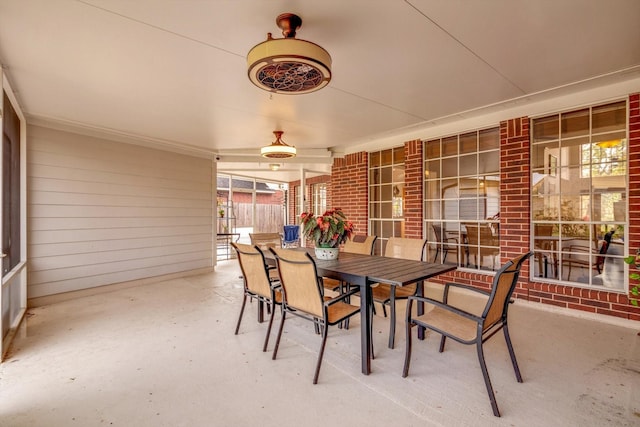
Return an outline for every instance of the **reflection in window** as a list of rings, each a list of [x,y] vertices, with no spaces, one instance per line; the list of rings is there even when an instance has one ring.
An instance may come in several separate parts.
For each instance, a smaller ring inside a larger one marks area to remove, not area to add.
[[[404,237],[404,187],[405,179],[404,146],[395,148],[369,153],[369,234],[378,236],[374,248],[374,254],[381,255],[385,244],[389,237]]]
[[[425,141],[424,180],[425,198],[424,202],[425,230],[428,237],[427,255],[429,260],[439,262],[454,262],[463,267],[485,270],[494,270],[499,268],[499,218],[500,196],[499,159],[499,128],[491,128],[438,139]]]
[[[532,172],[532,212],[533,228],[532,244],[535,254],[532,275],[551,281],[566,282],[596,288],[604,287],[623,290],[625,285],[625,263],[621,260],[627,251],[625,247],[627,180],[627,107],[626,100],[540,118],[532,120],[531,168]]]

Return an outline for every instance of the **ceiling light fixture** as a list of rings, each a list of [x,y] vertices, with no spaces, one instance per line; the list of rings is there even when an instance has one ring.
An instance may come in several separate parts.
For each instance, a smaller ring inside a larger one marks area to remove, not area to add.
[[[296,32],[302,25],[302,19],[297,15],[290,13],[283,13],[276,18],[276,22],[285,38],[273,40],[271,32],[267,34],[267,40],[253,47],[247,55],[248,73],[249,78],[255,85],[264,90],[282,94],[300,94],[309,93],[320,89],[327,85],[331,79],[331,57],[325,49],[311,42],[295,38]]]
[[[278,171],[279,170],[281,165],[277,163],[271,163],[273,164],[269,164],[269,166],[270,170],[274,171]]]
[[[274,135],[276,136],[276,140],[269,145],[261,148],[261,156],[268,158],[274,158],[278,159],[296,157],[296,148],[288,145],[281,140],[281,137],[284,131],[273,131]]]

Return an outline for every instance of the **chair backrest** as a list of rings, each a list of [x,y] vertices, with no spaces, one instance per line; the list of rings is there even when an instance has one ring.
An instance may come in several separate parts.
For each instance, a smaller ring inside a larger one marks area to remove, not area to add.
[[[434,224],[436,223],[432,224],[432,228],[435,236],[436,242],[441,244],[445,247],[448,247],[448,245],[444,238],[444,233],[443,233],[441,224]]]
[[[323,288],[319,282],[315,263],[311,257],[306,251],[287,249],[270,248],[270,250],[276,257],[277,264],[282,286],[283,296],[283,304],[288,307],[308,313],[321,318],[323,317]]]
[[[252,293],[267,297],[271,297],[271,290],[269,278],[263,253],[256,247],[250,245],[231,242],[238,255],[238,260],[243,274],[245,289]]]
[[[271,247],[282,247],[282,236],[278,233],[249,233],[251,244],[265,250]]]
[[[554,226],[553,224],[535,224],[534,227],[534,236],[552,236],[552,234]]]
[[[397,237],[390,237],[387,242],[384,255],[386,257],[399,258],[422,261],[424,255],[424,251],[427,241],[426,239],[405,238]]]
[[[361,254],[370,255],[372,254],[373,248],[374,243],[378,236],[366,236],[365,240],[361,242],[356,242],[355,238],[346,240],[343,248],[344,252]]]
[[[518,279],[522,264],[534,253],[532,252],[527,252],[505,263],[496,274],[493,280],[491,293],[482,315],[484,319],[483,330],[486,330],[494,325],[504,317],[505,317],[507,312],[509,301],[514,290]]]
[[[472,247],[478,246],[478,244],[481,246],[496,246],[497,244],[496,238],[493,233],[491,228],[488,224],[480,223],[463,223],[466,230],[468,244]]]
[[[299,238],[299,233],[300,227],[297,225],[285,225],[284,228],[284,238],[283,240],[285,244],[290,243],[297,242]]]

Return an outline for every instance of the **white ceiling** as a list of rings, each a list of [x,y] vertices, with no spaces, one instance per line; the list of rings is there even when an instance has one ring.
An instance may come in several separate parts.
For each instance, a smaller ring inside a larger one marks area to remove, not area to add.
[[[332,151],[343,153],[383,137],[387,138],[461,113],[532,96],[552,96],[557,88],[593,86],[640,73],[640,1],[636,0],[347,0],[299,1],[273,0],[0,0],[0,59],[28,121],[141,138],[148,142],[220,154],[220,169],[287,180],[297,179],[301,168],[317,172],[328,171]],[[274,18],[285,11],[298,14],[304,22],[296,37],[322,45],[332,56],[334,77],[327,88],[305,95],[273,95],[254,86],[247,78],[246,53],[255,45],[265,40],[267,31],[281,37]],[[267,171],[268,160],[256,164],[259,147],[271,143],[275,129],[284,130],[283,140],[299,149],[299,158],[284,165],[285,173],[257,174],[252,170]]]

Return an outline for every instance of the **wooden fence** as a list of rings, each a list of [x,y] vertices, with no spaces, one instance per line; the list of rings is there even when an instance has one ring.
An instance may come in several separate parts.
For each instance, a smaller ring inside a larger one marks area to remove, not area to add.
[[[256,207],[256,217],[253,226],[253,232],[257,233],[270,232],[283,232],[284,220],[284,206],[277,204],[258,204]],[[234,207],[236,219],[236,227],[252,227],[252,214],[253,204],[249,203],[236,203]]]

